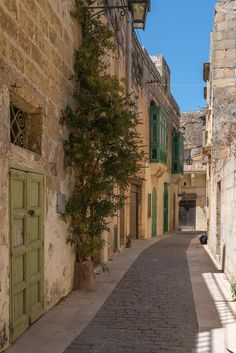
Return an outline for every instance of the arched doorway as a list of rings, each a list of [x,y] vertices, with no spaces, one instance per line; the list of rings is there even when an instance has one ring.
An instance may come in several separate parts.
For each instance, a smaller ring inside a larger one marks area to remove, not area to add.
[[[169,220],[168,209],[169,205],[168,198],[168,185],[166,182],[164,185],[164,232],[168,232],[169,230]]]
[[[157,234],[157,192],[155,187],[154,186],[152,193],[152,237],[156,236]]]
[[[173,229],[175,232],[176,226],[176,195],[174,192],[173,197]]]

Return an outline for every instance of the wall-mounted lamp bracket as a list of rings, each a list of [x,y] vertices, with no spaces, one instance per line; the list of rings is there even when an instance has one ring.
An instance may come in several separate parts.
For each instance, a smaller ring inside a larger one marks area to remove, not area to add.
[[[93,10],[98,10],[98,11],[92,14],[90,18],[92,19],[93,18],[103,14],[107,12],[115,9],[119,9],[120,11],[120,15],[124,17],[126,14],[129,8],[128,6],[96,6],[92,7],[88,7],[88,9]]]

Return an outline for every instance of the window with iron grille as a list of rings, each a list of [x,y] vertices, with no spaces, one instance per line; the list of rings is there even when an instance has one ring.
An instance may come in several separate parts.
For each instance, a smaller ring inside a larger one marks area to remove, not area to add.
[[[10,104],[10,132],[11,142],[16,145],[23,148],[27,148],[26,135],[26,128],[27,114],[23,111],[19,109],[12,104]]]
[[[33,112],[28,112],[28,113],[16,105],[15,103],[11,102],[10,105],[10,137],[11,143],[20,147],[31,151],[36,153],[41,154],[42,136],[42,119],[41,115],[37,112],[31,113]]]
[[[167,116],[160,107],[152,106],[150,108],[150,163],[158,163],[167,164],[168,150],[168,133]]]

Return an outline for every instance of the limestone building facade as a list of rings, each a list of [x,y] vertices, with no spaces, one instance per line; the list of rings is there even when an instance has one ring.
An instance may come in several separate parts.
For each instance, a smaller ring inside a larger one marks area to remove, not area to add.
[[[206,186],[206,158],[203,153],[203,149],[205,144],[205,132],[206,110],[199,110],[201,111],[196,111],[181,113],[180,126],[184,136],[184,177],[180,184],[180,192],[181,198],[179,206],[179,226],[181,230],[188,230],[207,231],[207,209]]]
[[[208,246],[213,256],[218,260],[229,279],[232,283],[236,282],[236,215],[235,211],[236,201],[236,169],[235,146],[236,126],[235,122],[236,104],[236,1],[222,0],[216,4],[215,11],[214,27],[211,36],[211,46],[209,63],[204,63],[204,76],[207,86],[206,92],[207,94],[208,112],[206,122],[207,145],[205,149],[205,153],[208,159],[207,170],[207,189],[209,201],[209,208],[208,227],[209,239]]]
[[[70,14],[74,4],[74,0],[41,0],[37,1],[19,0],[2,0],[0,4],[0,153],[0,352],[4,349],[27,329],[35,320],[52,307],[72,290],[75,258],[72,248],[66,241],[68,229],[62,217],[66,200],[69,196],[73,182],[73,171],[64,168],[63,152],[63,144],[66,134],[60,122],[61,112],[68,102],[73,105],[73,97],[74,51],[82,40],[79,26]],[[111,28],[118,24],[121,29],[116,36],[118,55],[114,58],[110,58],[110,72],[125,80],[127,89],[136,103],[137,113],[141,116],[139,128],[145,147],[146,156],[139,183],[135,183],[126,191],[127,201],[125,206],[110,223],[110,231],[103,235],[109,244],[102,255],[102,261],[106,262],[117,250],[121,250],[125,245],[125,235],[130,234],[134,239],[143,239],[158,235],[178,228],[178,194],[182,171],[181,146],[181,135],[179,131],[179,108],[170,91],[170,69],[162,56],[157,56],[153,61],[141,46],[126,17],[121,19],[118,12],[114,11],[105,20]]]
[[[133,57],[132,70],[133,73],[131,83],[132,98],[135,99],[137,106],[137,111],[140,117],[139,133],[141,134],[146,156],[144,162],[142,171],[140,175],[140,183],[132,186],[126,193],[127,201],[125,206],[116,219],[111,220],[111,224],[110,231],[103,235],[108,242],[109,246],[109,251],[103,254],[103,261],[106,262],[115,250],[120,250],[124,244],[125,235],[130,235],[132,239],[144,239],[178,229],[178,200],[179,184],[182,178],[183,170],[183,161],[180,157],[183,153],[183,146],[181,143],[181,135],[179,131],[179,119],[180,115],[179,108],[170,91],[170,86],[165,84],[170,81],[170,70],[163,56],[156,56],[151,58],[146,51],[140,44],[135,33],[132,33],[132,59]],[[161,133],[163,137],[162,145],[159,145]],[[162,127],[158,124],[162,116]],[[177,138],[177,143],[173,144],[174,138]],[[153,125],[153,115],[156,120]],[[159,63],[157,67],[156,63],[157,59]],[[173,159],[173,153],[177,155]],[[117,231],[117,237],[113,236]],[[174,161],[176,165],[174,170]]]

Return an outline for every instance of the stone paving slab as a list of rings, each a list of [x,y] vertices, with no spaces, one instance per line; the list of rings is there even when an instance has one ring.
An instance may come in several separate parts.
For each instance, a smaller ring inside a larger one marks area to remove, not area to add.
[[[236,353],[236,303],[232,299],[232,295],[230,289],[230,285],[225,275],[214,261],[209,261],[208,251],[207,246],[201,246],[199,243],[197,238],[192,240],[192,241],[187,253],[194,296],[199,328],[199,332],[196,337],[194,353],[226,353],[227,348]]]
[[[7,353],[62,353],[69,345],[88,324],[93,318],[101,307],[110,294],[119,282],[127,270],[141,253],[145,249],[151,245],[170,235],[165,235],[146,240],[138,240],[132,242],[132,247],[124,250],[116,255],[108,264],[109,272],[104,272],[100,270],[97,275],[97,287],[95,291],[90,291],[80,290],[74,291],[43,316],[26,331],[7,351]]]
[[[226,347],[236,351],[236,322],[228,291],[229,286],[223,274],[216,270],[207,254],[194,233],[178,233],[150,239],[132,242],[132,248],[126,249],[117,255],[108,265],[110,272],[100,272],[97,277],[97,290],[92,292],[82,291],[74,291],[40,319],[20,338],[12,346],[6,353],[63,353],[66,349],[66,353],[179,353],[221,353],[226,352]]]
[[[143,251],[124,276],[90,324],[86,328],[75,340],[65,352],[70,353],[169,353],[190,353],[194,350],[195,338],[198,332],[198,326],[186,252],[193,235],[180,235],[165,239]]]

